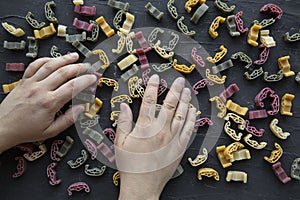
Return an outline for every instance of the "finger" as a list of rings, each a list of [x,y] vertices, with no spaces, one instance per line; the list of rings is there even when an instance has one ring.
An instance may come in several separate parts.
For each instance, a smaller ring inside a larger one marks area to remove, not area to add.
[[[94,75],[93,75],[87,74],[89,75],[84,75],[73,79],[67,82],[58,88],[54,91],[53,92],[54,96],[57,101],[58,106],[62,106],[64,105],[68,102],[75,96],[83,90],[95,83],[97,81],[97,77]]]
[[[57,135],[68,128],[69,127],[75,122],[77,118],[84,110],[85,109],[83,105],[76,105],[66,111],[65,114],[61,115],[45,130],[43,134],[48,138],[53,137]]]
[[[66,65],[71,64],[75,62],[79,59],[79,57],[78,53],[71,53],[57,58],[53,58],[46,63],[35,73],[33,77],[36,81],[40,81],[44,79],[58,69]]]
[[[185,147],[187,146],[192,134],[193,133],[196,119],[196,109],[194,108],[192,108],[188,110],[188,112],[187,117],[183,128],[179,138],[179,141],[182,146]]]
[[[45,86],[50,90],[54,90],[56,89],[70,79],[75,77],[79,74],[86,72],[91,65],[87,63],[88,64],[75,64],[67,65],[64,67],[59,68],[59,69],[52,73],[52,74],[42,81]]]
[[[157,93],[159,85],[159,76],[155,74],[156,75],[151,76],[147,84],[142,103],[139,113],[139,116],[136,125],[144,127],[146,125],[150,125],[152,120],[155,118],[155,110],[157,99]]]
[[[119,115],[116,135],[115,142],[116,145],[121,146],[125,138],[132,130],[132,126],[133,116],[132,112],[130,108],[127,104],[123,103],[120,106],[120,115]]]
[[[120,114],[118,119],[117,132],[123,133],[125,134],[129,134],[132,130],[132,126],[133,116],[132,112],[130,108],[126,103],[122,103],[120,106]]]
[[[175,115],[172,122],[171,127],[171,133],[174,135],[181,132],[181,131],[186,120],[187,115],[189,107],[189,103],[191,99],[191,93],[190,89],[186,88],[185,87],[182,91],[180,98],[180,100],[176,110]]]
[[[23,79],[27,79],[31,77],[46,63],[51,60],[51,58],[45,57],[46,58],[41,58],[36,60],[30,64],[29,65],[25,71],[23,77]]]
[[[172,120],[180,98],[180,96],[185,84],[185,79],[181,77],[180,77],[176,79],[172,85],[165,99],[161,110],[158,116],[158,120],[163,120],[165,121],[165,125],[171,125]]]

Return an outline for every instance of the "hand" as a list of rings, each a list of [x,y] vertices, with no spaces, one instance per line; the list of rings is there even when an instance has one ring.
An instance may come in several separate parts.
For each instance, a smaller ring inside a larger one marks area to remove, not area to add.
[[[155,116],[155,107],[157,100],[157,92],[159,84],[159,76],[153,75],[149,81],[144,96],[137,123],[132,131],[132,114],[131,110],[127,104],[121,104],[120,108],[121,112],[119,118],[115,143],[116,164],[120,172],[121,182],[121,189],[119,199],[141,200],[150,199],[158,199],[164,187],[174,173],[180,162],[185,151],[193,131],[196,118],[196,112],[195,108],[189,109],[189,103],[191,99],[191,93],[188,88],[184,88],[185,82],[184,78],[177,78],[171,87],[157,118]]]
[[[71,64],[78,60],[79,56],[77,53],[73,53],[57,58],[42,58],[37,60],[29,65],[25,72],[21,82],[3,101],[0,106],[0,153],[9,148],[24,142],[31,142],[43,140],[53,137],[66,129],[73,124],[76,116],[85,109],[82,105],[72,107],[64,114],[55,119],[56,113],[79,92],[96,82],[97,78],[93,75],[85,75],[75,78],[78,74],[86,72],[89,67],[87,64]]]

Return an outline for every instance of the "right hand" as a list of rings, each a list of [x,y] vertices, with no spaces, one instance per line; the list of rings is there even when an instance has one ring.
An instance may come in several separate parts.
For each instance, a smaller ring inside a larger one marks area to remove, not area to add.
[[[174,82],[169,91],[157,118],[155,118],[155,107],[157,100],[157,92],[159,85],[159,76],[153,75],[149,81],[145,92],[138,119],[134,128],[132,130],[132,123],[133,119],[131,110],[127,104],[121,104],[121,112],[119,118],[115,143],[116,162],[121,178],[121,189],[119,199],[128,199],[132,200],[139,199],[158,199],[164,187],[174,173],[179,164],[186,149],[188,143],[193,132],[196,118],[196,112],[195,108],[189,108],[189,103],[191,99],[191,92],[189,88],[184,88],[185,82],[184,78],[177,78]]]

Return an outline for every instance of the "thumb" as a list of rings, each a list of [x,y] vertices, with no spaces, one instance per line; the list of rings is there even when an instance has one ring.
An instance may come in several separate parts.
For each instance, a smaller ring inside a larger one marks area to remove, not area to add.
[[[80,113],[82,113],[84,110],[85,109],[83,105],[75,105],[68,109],[64,114],[60,116],[45,130],[43,134],[49,138],[57,135],[68,128],[72,125],[73,125]]]

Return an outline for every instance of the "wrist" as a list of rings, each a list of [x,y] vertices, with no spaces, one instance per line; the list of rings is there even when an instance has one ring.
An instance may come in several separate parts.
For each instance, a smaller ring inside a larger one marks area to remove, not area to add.
[[[121,187],[119,196],[118,200],[159,200],[159,195],[154,194],[146,195],[142,192],[141,191],[129,190],[123,190]]]
[[[2,153],[12,147],[15,146],[11,137],[11,135],[2,123],[0,123],[0,153]]]
[[[161,191],[159,192],[155,185],[148,183],[143,177],[142,181],[138,181],[141,179],[137,179],[136,176],[131,177],[131,176],[128,177],[124,174],[122,174],[121,183],[120,187],[119,200],[159,200],[160,195]]]

